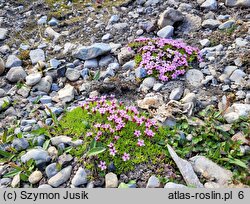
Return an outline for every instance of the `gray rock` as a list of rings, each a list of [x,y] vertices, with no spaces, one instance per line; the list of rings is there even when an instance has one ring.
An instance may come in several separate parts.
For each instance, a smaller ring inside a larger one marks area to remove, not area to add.
[[[167,145],[168,150],[171,156],[175,162],[181,173],[184,179],[187,184],[187,185],[191,185],[196,187],[198,188],[202,188],[203,186],[200,182],[196,174],[195,174],[191,164],[187,161],[179,157],[178,156],[175,151],[170,147],[172,146]]]
[[[52,17],[50,21],[49,20],[48,25],[53,26],[57,26],[59,23],[57,19],[53,17]]]
[[[218,183],[222,185],[227,184],[228,182],[232,180],[232,176],[233,176],[232,172],[221,167],[215,163],[203,156],[196,156],[189,159],[192,165],[195,172],[202,175],[202,176],[208,180],[215,179],[216,183]]]
[[[112,34],[108,33],[106,34],[102,37],[102,41],[104,42],[109,40],[113,37]]]
[[[211,19],[206,19],[208,20],[204,20],[202,23],[202,27],[212,29],[214,29],[221,25],[221,22],[217,20]]]
[[[39,61],[45,62],[45,54],[43,50],[41,49],[34,49],[36,50],[31,50],[29,55],[33,65],[37,64],[38,60]]]
[[[129,50],[127,49],[129,48],[123,47],[119,53],[118,54],[118,62],[122,65],[130,60],[132,60],[130,59],[134,56],[134,52]]]
[[[10,105],[11,101],[9,97],[2,97],[4,98],[0,98],[0,111],[7,109]]]
[[[37,22],[38,25],[42,25],[47,23],[47,16],[42,16]]]
[[[48,96],[49,95],[45,95],[43,96],[38,100],[43,104],[50,104],[52,101],[52,97]]]
[[[105,187],[108,188],[117,188],[118,186],[118,180],[117,175],[111,172],[105,175]]]
[[[226,66],[223,72],[223,73],[219,78],[219,80],[223,82],[230,77],[233,72],[237,69],[237,66]]]
[[[10,47],[8,45],[4,45],[0,47],[0,53],[5,54],[9,53],[10,51]]]
[[[145,4],[145,6],[153,6],[159,3],[161,0],[147,0]]]
[[[14,139],[12,143],[12,147],[18,151],[24,150],[28,148],[29,146],[29,144],[27,140],[23,138],[17,138],[15,139]]]
[[[196,101],[196,94],[194,93],[188,93],[186,96],[181,99],[181,102],[186,103],[190,103],[191,102],[195,103]]]
[[[203,48],[204,47],[208,47],[210,44],[210,40],[208,39],[204,39],[199,41]]]
[[[205,2],[201,4],[201,8],[207,9],[210,10],[217,10],[217,7],[218,5],[216,0],[206,0]]]
[[[5,90],[0,88],[0,98],[4,97],[6,94]]]
[[[58,136],[51,138],[51,141],[52,145],[57,146],[62,143],[72,146],[76,146],[82,144],[82,140],[78,140],[72,141],[72,138],[67,136]]]
[[[74,99],[74,95],[75,91],[74,87],[69,84],[65,84],[67,85],[62,89],[58,91],[59,99],[64,103],[66,103],[72,101]]]
[[[9,55],[7,59],[6,64],[5,63],[6,68],[17,67],[21,66],[22,65],[22,61],[17,57],[14,55]]]
[[[150,177],[147,183],[146,188],[159,188],[160,186],[160,182],[158,178],[154,175]]]
[[[43,176],[41,171],[34,171],[29,177],[28,179],[31,184],[35,184],[39,182],[42,178]]]
[[[10,178],[3,178],[1,179],[0,180],[0,186],[4,186],[3,185],[7,186],[11,183],[12,179]]]
[[[50,178],[57,174],[59,172],[57,166],[57,164],[56,163],[52,163],[50,164],[46,167],[45,172],[48,178]]]
[[[145,86],[150,89],[153,88],[154,85],[156,81],[157,80],[153,77],[148,77],[144,79],[142,83],[143,86]]]
[[[187,13],[189,14],[186,14],[183,22],[180,28],[179,28],[182,32],[187,33],[198,31],[199,31],[201,27],[202,21],[201,17],[197,15],[191,14]]]
[[[114,61],[113,57],[111,55],[107,55],[107,56],[102,57],[99,62],[99,67],[106,67],[107,66]]]
[[[129,25],[128,23],[117,23],[112,26],[112,27],[117,30],[120,31],[127,29]]]
[[[67,79],[71,81],[75,81],[79,79],[81,75],[80,71],[76,69],[72,68],[68,68],[66,71],[65,75]]]
[[[188,187],[182,184],[178,184],[171,182],[169,182],[165,184],[164,188],[186,188]]]
[[[109,20],[109,23],[112,23],[110,24],[118,22],[120,18],[119,15],[112,15]]]
[[[55,59],[51,59],[50,62],[50,66],[55,69],[57,69],[61,63],[60,61],[54,58]]]
[[[78,58],[82,60],[86,60],[95,58],[99,56],[107,53],[111,51],[111,46],[109,44],[101,43],[96,43],[90,46],[84,46],[80,47],[73,53],[74,57]]]
[[[71,177],[72,166],[69,166],[63,169],[54,176],[52,177],[48,180],[48,184],[55,188],[66,182],[68,179],[69,181],[70,175]]]
[[[228,29],[232,27],[235,23],[235,20],[229,20],[221,24],[218,28],[222,30],[224,29]]]
[[[250,43],[248,41],[242,38],[236,38],[235,42],[237,46],[238,45],[240,47],[244,47],[248,45]]]
[[[226,0],[225,3],[226,6],[233,7],[244,7],[249,8],[250,6],[250,0]]]
[[[85,171],[82,167],[79,167],[79,168],[72,180],[72,185],[76,186],[77,187],[81,185],[87,184],[88,180],[87,177],[87,173]]]
[[[45,163],[49,161],[50,161],[51,158],[49,157],[48,152],[42,149],[32,149],[27,152],[27,153],[22,156],[21,155],[21,160],[24,164],[25,163],[31,159],[34,159],[36,162],[36,164]]]
[[[7,38],[8,30],[3,28],[0,28],[0,40],[5,40]]]
[[[58,162],[61,166],[65,166],[65,165],[69,164],[69,162],[73,160],[73,157],[69,154],[65,154],[65,153],[61,155],[58,157]]]
[[[163,38],[171,38],[173,36],[174,32],[174,27],[169,25],[167,26],[166,26],[157,32],[157,36]]]
[[[202,80],[204,80],[204,76],[202,72],[199,70],[195,69],[191,69],[187,71],[186,75],[186,79],[187,83],[189,83],[191,86],[198,87],[202,85]]]
[[[184,20],[184,18],[183,14],[179,11],[172,8],[169,8],[166,10],[161,14],[160,15],[160,19],[159,17],[158,24],[159,28],[163,28],[167,26],[173,26],[176,22],[180,22]]]
[[[97,68],[98,66],[98,62],[96,58],[92,59],[90,59],[85,61],[84,64],[84,68]]]
[[[46,76],[40,80],[38,84],[37,84],[33,87],[33,91],[39,91],[49,93],[50,89],[51,89],[52,81],[53,81],[51,76]]]
[[[2,58],[0,56],[0,75],[2,75],[4,73],[5,69],[5,64]]]
[[[12,67],[8,72],[6,76],[6,77],[9,81],[14,83],[25,79],[27,75],[23,68],[21,67]]]
[[[244,78],[246,75],[246,73],[239,69],[236,69],[232,74],[230,77],[230,80],[233,81],[238,84],[241,84],[244,79]]]
[[[42,78],[42,74],[40,73],[31,73],[33,74],[28,74],[30,75],[26,76],[26,84],[29,86],[33,86],[40,82],[41,78]]]
[[[177,100],[177,101],[181,99],[182,96],[184,91],[182,87],[176,87],[178,88],[173,89],[170,94],[169,99],[172,100]]]
[[[164,85],[165,84],[159,83],[155,83],[153,87],[153,90],[156,91],[160,91]]]
[[[39,188],[43,188],[41,189],[46,188],[53,188],[49,185],[47,184],[43,184],[38,187]]]

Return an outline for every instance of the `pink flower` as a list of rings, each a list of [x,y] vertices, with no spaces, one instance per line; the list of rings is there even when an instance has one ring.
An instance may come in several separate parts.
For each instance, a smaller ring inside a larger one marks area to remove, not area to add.
[[[141,133],[140,130],[135,130],[134,133],[135,136],[138,137],[142,134]]]
[[[145,140],[140,140],[139,138],[137,144],[139,147],[144,146],[145,146],[144,141]]]
[[[125,152],[122,157],[123,161],[126,161],[130,159],[130,154],[129,154]]]
[[[109,149],[110,153],[110,155],[115,156],[117,152],[117,151],[114,146],[113,148]]]
[[[152,137],[156,134],[151,130],[147,128],[146,129],[144,132],[147,136]]]
[[[118,135],[114,136],[114,139],[117,141],[120,137],[121,136],[116,136]]]
[[[94,134],[91,132],[87,132],[86,135],[86,137],[92,136]]]
[[[108,145],[106,145],[110,148],[113,148],[114,146],[114,144],[112,142]]]
[[[107,167],[106,166],[106,162],[102,161],[101,160],[98,166],[100,168],[101,168],[102,171],[106,169]]]

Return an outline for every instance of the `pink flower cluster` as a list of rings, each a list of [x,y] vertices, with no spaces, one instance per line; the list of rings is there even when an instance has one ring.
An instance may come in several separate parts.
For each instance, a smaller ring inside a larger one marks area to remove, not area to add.
[[[92,117],[95,114],[100,114],[102,119],[103,123],[95,122],[92,128],[90,129],[91,131],[86,132],[85,136],[93,138],[97,141],[101,141],[104,145],[105,141],[109,151],[109,155],[112,159],[113,157],[117,157],[121,158],[124,162],[130,160],[131,156],[129,152],[120,151],[118,145],[117,147],[117,142],[123,139],[122,136],[127,133],[126,128],[129,128],[127,123],[134,123],[137,129],[132,131],[131,137],[134,138],[134,147],[141,147],[146,146],[143,138],[151,139],[157,133],[153,132],[157,130],[157,125],[155,120],[146,118],[146,117],[140,115],[139,112],[135,106],[125,106],[120,103],[115,99],[107,100],[105,96],[100,99],[96,98],[85,101],[81,106],[83,110],[87,110]],[[102,170],[106,170],[106,165],[105,161],[100,161],[98,167]]]
[[[137,65],[145,69],[148,75],[156,74],[161,81],[167,81],[171,79],[175,79],[179,76],[185,74],[186,70],[189,66],[189,64],[195,60],[202,61],[201,55],[199,49],[191,46],[187,46],[183,41],[177,40],[161,38],[138,38],[133,42],[128,44],[128,48],[131,50],[132,49],[141,57],[139,63],[137,60]]]

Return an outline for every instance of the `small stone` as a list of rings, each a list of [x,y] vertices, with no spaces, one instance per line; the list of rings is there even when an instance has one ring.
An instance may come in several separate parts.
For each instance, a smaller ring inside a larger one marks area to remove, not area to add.
[[[171,182],[169,182],[165,184],[164,188],[186,188],[188,187],[182,184],[178,184]]]
[[[99,67],[106,67],[107,66],[114,61],[113,57],[111,55],[107,55],[107,56],[102,57],[99,62]]]
[[[102,38],[103,43],[104,42],[110,40],[113,36],[109,33],[105,34]]]
[[[53,158],[57,157],[58,155],[58,149],[57,151],[56,147],[52,146],[50,146],[47,151],[48,151],[48,154]]]
[[[61,63],[59,60],[55,59],[51,59],[50,62],[50,66],[55,69],[57,69]]]
[[[160,187],[160,183],[159,179],[155,176],[154,175],[150,177],[147,183],[146,188],[159,188]]]
[[[18,67],[22,65],[22,61],[17,57],[14,55],[9,55],[6,62],[5,67],[8,68],[14,67]]]
[[[58,172],[57,164],[56,163],[52,163],[50,164],[46,167],[45,172],[48,178],[50,178],[57,174]]]
[[[97,68],[98,66],[98,62],[96,58],[92,59],[90,59],[85,61],[84,64],[84,68]]]
[[[8,72],[6,76],[6,77],[9,81],[14,83],[25,79],[27,75],[23,68],[21,67],[12,67]]]
[[[74,87],[69,84],[67,84],[64,88],[58,91],[59,99],[64,103],[66,103],[72,101],[74,98],[74,94],[75,90]]]
[[[208,39],[204,39],[199,41],[203,48],[204,47],[208,47],[210,44],[210,40]]]
[[[0,75],[2,75],[4,73],[5,69],[5,64],[2,58],[0,56]]]
[[[29,144],[27,140],[23,138],[17,138],[15,139],[14,139],[12,143],[12,147],[18,151],[24,150],[28,148],[29,146]]]
[[[236,45],[238,45],[240,47],[245,47],[248,43],[249,45],[248,41],[242,38],[236,38],[235,43],[236,41]]]
[[[71,81],[75,81],[79,79],[81,75],[80,71],[77,70],[73,68],[68,68],[66,71],[65,75],[67,79]]]
[[[119,53],[118,54],[118,60],[121,65],[122,65],[130,60],[132,60],[130,59],[134,56],[134,52],[129,50],[127,49],[129,48],[123,47]]]
[[[50,21],[47,23],[51,26],[57,26],[59,23],[57,19],[53,17],[52,17]]]
[[[159,17],[158,24],[159,28],[164,28],[166,26],[173,26],[176,22],[180,22],[183,21],[184,17],[182,13],[179,11],[172,8],[169,8],[166,10],[161,14],[160,15],[160,19]]]
[[[231,28],[235,23],[235,20],[229,20],[223,23],[218,27],[220,30],[227,29]]]
[[[177,100],[177,101],[181,99],[182,96],[184,91],[182,87],[176,87],[178,88],[173,89],[170,94],[169,99],[172,100]]]
[[[213,29],[217,28],[221,23],[220,21],[212,19],[206,19],[208,20],[204,20],[202,23],[202,27],[206,28]]]
[[[77,187],[81,185],[87,184],[88,180],[87,178],[87,174],[83,168],[81,166],[76,173],[72,180],[72,185],[76,186]]]
[[[39,188],[45,189],[44,188],[46,189],[47,188],[53,188],[49,185],[47,184],[43,184],[38,187]]]
[[[140,36],[145,32],[141,29],[140,29],[136,31],[136,35],[139,36]]]
[[[17,188],[20,184],[20,174],[18,174],[14,176],[12,181],[11,184],[12,189],[13,188]]]
[[[153,87],[153,90],[156,91],[160,91],[164,85],[165,84],[159,83],[155,83]]]
[[[70,177],[71,176],[72,166],[69,166],[63,169],[55,175],[48,180],[48,184],[55,188],[66,182]]]
[[[173,36],[174,32],[174,27],[169,25],[163,28],[157,32],[157,36],[163,38],[171,38]]]
[[[42,16],[37,22],[38,25],[42,25],[47,23],[47,16]]]
[[[7,109],[10,105],[11,103],[11,101],[9,97],[2,97],[4,98],[0,98],[0,111]]]
[[[146,69],[142,68],[138,67],[140,68],[136,68],[135,70],[135,74],[136,78],[140,78],[139,79],[143,78],[147,76],[147,72]]]
[[[215,0],[206,0],[204,1],[206,2],[202,3],[201,8],[207,9],[210,10],[217,10],[217,1]]]
[[[50,156],[49,158],[48,152],[42,149],[32,149],[27,152],[27,153],[22,156],[21,155],[21,160],[24,164],[25,163],[31,159],[34,159],[35,160],[37,164],[49,162],[47,161],[50,161]]]
[[[73,160],[73,157],[69,154],[63,154],[58,157],[58,162],[61,166],[65,166],[65,165],[69,164],[69,162]]]
[[[236,69],[232,74],[230,77],[230,80],[236,82],[234,83],[241,84],[243,80],[243,79],[246,75],[246,73],[239,69]]]
[[[45,54],[43,50],[41,49],[37,49],[35,50],[31,50],[29,55],[33,65],[37,64],[39,61],[45,62]]]
[[[117,175],[111,172],[105,175],[105,187],[108,188],[117,188],[118,186],[118,180]]]
[[[7,38],[8,30],[3,28],[0,28],[0,40],[5,40]]]
[[[26,76],[26,83],[28,86],[32,86],[36,85],[40,81],[42,77],[41,73],[31,73],[33,74],[28,74],[30,75]]]
[[[233,7],[240,7],[238,8],[242,7],[249,8],[250,6],[250,1],[248,0],[226,0],[225,3],[226,6]]]
[[[49,95],[45,95],[43,96],[38,100],[43,104],[50,104],[52,101],[52,97],[48,96]]]
[[[53,80],[51,76],[47,76],[43,77],[33,88],[33,91],[39,91],[47,93],[49,93],[49,92],[51,88],[52,82]]]
[[[90,46],[83,46],[78,48],[73,55],[77,58],[82,60],[86,60],[95,58],[99,56],[107,53],[111,51],[111,48],[109,44],[101,43],[96,43]]]
[[[156,80],[154,77],[148,77],[144,79],[142,83],[142,85],[143,85],[150,89],[153,88],[154,85]]]
[[[202,85],[202,80],[204,80],[204,76],[203,73],[199,70],[195,69],[191,69],[187,71],[186,75],[186,79],[187,81],[191,86],[198,87]]]
[[[28,179],[31,184],[35,184],[39,182],[42,178],[43,176],[41,171],[34,171],[29,177]]]

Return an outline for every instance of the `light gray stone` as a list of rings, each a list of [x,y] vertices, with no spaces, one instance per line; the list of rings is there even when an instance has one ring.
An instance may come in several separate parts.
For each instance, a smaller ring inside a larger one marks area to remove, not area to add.
[[[182,184],[178,184],[171,182],[169,182],[165,184],[164,188],[186,188],[188,187]]]
[[[45,172],[48,178],[50,178],[57,174],[59,172],[57,167],[57,163],[52,163],[50,164],[46,167]]]
[[[87,174],[83,168],[81,166],[76,173],[72,180],[72,185],[76,186],[77,187],[81,185],[87,184],[88,180],[87,178]]]
[[[174,27],[169,25],[167,26],[166,26],[157,32],[157,36],[163,38],[171,38],[173,36],[174,32]]]
[[[17,57],[14,55],[9,55],[6,62],[5,67],[8,68],[14,67],[18,67],[22,65],[22,61]]]
[[[108,188],[117,188],[118,186],[118,180],[117,175],[111,172],[105,175],[105,187]]]
[[[229,20],[221,24],[218,28],[222,30],[224,29],[228,29],[232,27],[235,23],[235,20]]]
[[[195,69],[191,69],[187,71],[186,75],[186,79],[187,83],[189,83],[191,86],[198,87],[202,85],[202,80],[204,80],[204,76],[202,72],[199,70]]]
[[[206,19],[208,20],[204,20],[202,23],[202,27],[212,29],[214,29],[221,25],[221,22],[217,20],[211,19]]]
[[[23,68],[21,67],[12,67],[8,72],[6,76],[6,77],[9,81],[14,83],[25,79],[27,75]]]
[[[75,91],[74,87],[69,84],[65,84],[67,85],[62,89],[58,91],[59,99],[64,103],[66,103],[72,101],[74,99],[74,95]]]
[[[31,184],[35,184],[39,182],[42,178],[43,176],[41,171],[34,171],[29,177],[28,179]]]
[[[177,101],[181,99],[182,96],[184,91],[182,87],[178,87],[174,89],[173,89],[170,94],[169,97],[170,100],[177,100]]]
[[[217,0],[206,0],[205,2],[201,4],[201,8],[207,9],[210,10],[217,10],[217,5],[218,7]]]
[[[68,68],[66,71],[65,75],[68,80],[72,81],[76,81],[80,78],[81,74],[79,70],[72,68]]]
[[[41,80],[42,76],[42,74],[40,73],[31,73],[33,74],[28,74],[30,75],[26,76],[26,84],[29,86],[33,86],[37,84]]]
[[[63,169],[54,176],[52,177],[48,180],[48,184],[51,185],[51,186],[56,188],[57,187],[69,180],[70,176],[71,176],[72,166],[69,166]]]
[[[159,28],[163,28],[167,26],[173,26],[174,24],[174,23],[183,21],[184,17],[182,13],[179,11],[172,8],[169,8],[166,10],[161,14],[160,15],[158,22],[158,26]]]
[[[45,62],[45,54],[43,50],[41,49],[34,49],[36,50],[31,50],[29,55],[32,63],[33,65],[37,64],[38,60],[39,61]]]
[[[4,28],[0,28],[0,40],[5,40],[7,38],[8,30]]]
[[[35,160],[37,164],[49,162],[51,158],[49,157],[48,152],[42,149],[32,149],[27,152],[27,153],[22,156],[21,155],[21,160],[24,164],[25,163],[31,159],[34,159]]]
[[[5,69],[5,64],[2,58],[0,56],[0,75],[2,75],[4,73]]]
[[[39,91],[49,93],[50,89],[51,89],[52,81],[53,81],[51,76],[46,76],[42,78],[33,88],[34,91]]]
[[[154,175],[152,175],[149,179],[147,183],[146,188],[159,188],[160,186],[160,182],[158,178]]]

